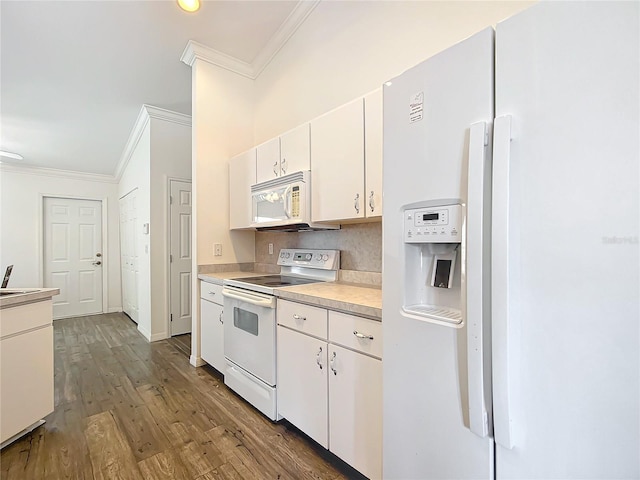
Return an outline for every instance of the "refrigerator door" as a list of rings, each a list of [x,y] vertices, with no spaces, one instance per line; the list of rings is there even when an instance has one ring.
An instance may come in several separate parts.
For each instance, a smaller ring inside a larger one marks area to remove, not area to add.
[[[497,479],[599,479],[640,478],[640,379],[639,242],[639,114],[640,4],[636,2],[542,2],[498,25],[496,37],[496,112],[494,152],[492,308],[493,314],[493,368]]]
[[[493,30],[489,28],[431,58],[384,85],[384,152],[383,179],[385,199],[383,209],[383,327],[384,349],[383,372],[383,478],[388,479],[493,479],[493,441],[488,435],[486,408],[490,401],[482,393],[487,391],[485,382],[469,382],[468,367],[482,373],[486,358],[472,358],[468,364],[466,319],[458,326],[420,320],[402,312],[405,292],[413,288],[427,288],[430,281],[428,268],[408,262],[405,249],[422,247],[403,243],[403,206],[416,203],[431,205],[460,204],[466,207],[468,158],[483,159],[482,152],[470,155],[469,148],[472,125],[483,121],[473,131],[489,131],[493,115]],[[458,277],[456,288],[446,292],[464,297],[465,283]],[[472,418],[477,435],[470,430],[469,384],[473,389]],[[423,275],[415,282],[407,280],[406,271],[416,268]],[[482,134],[471,144],[483,147]],[[458,275],[467,272],[463,259]],[[467,254],[462,246],[458,259]],[[481,286],[474,294],[482,295]]]

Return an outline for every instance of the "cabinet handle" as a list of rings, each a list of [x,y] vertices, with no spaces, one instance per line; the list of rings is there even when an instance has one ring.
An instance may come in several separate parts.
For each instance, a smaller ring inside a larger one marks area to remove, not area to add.
[[[330,361],[330,368],[334,374],[335,375],[337,375],[337,372],[334,366],[335,364],[336,352],[333,352],[333,354]]]
[[[372,213],[375,209],[374,196],[374,191],[371,191],[369,199],[369,205]]]
[[[359,193],[357,193],[354,200],[354,207],[355,209],[357,214],[359,214],[360,209],[359,204]]]
[[[360,339],[365,339],[372,340],[375,338],[371,335],[369,335],[361,333],[356,330],[354,330],[353,333],[356,337]]]
[[[278,166],[278,162],[275,162],[273,166],[273,172],[275,176],[278,176],[278,172],[277,168]]]
[[[301,316],[297,314],[293,314],[293,318],[296,320],[301,320],[306,321],[306,317]]]
[[[224,324],[223,317],[223,312],[222,310],[219,316],[219,322],[222,324]]]
[[[323,369],[322,360],[321,362],[322,347],[319,347],[319,351],[317,354],[316,362],[320,369],[321,370]]]
[[[287,167],[286,166],[286,158],[283,158],[281,162],[281,170],[283,175],[286,174]]]

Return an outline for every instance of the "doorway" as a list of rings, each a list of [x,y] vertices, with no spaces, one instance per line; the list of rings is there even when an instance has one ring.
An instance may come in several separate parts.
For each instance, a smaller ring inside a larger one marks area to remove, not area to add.
[[[179,335],[191,332],[192,312],[191,305],[192,285],[192,185],[189,181],[170,179],[169,184],[169,221],[170,253],[169,257],[170,273],[169,288],[170,310],[170,328],[171,336]]]
[[[95,200],[49,197],[43,197],[44,247],[43,257],[44,269],[44,287],[60,288],[60,294],[53,298],[53,315],[55,319],[103,313],[103,276],[104,260],[102,242],[102,201]]]

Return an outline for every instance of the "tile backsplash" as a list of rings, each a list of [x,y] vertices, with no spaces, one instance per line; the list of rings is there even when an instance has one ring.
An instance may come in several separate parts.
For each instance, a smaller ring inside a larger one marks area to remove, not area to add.
[[[279,250],[283,248],[301,248],[334,249],[341,250],[341,269],[368,272],[381,272],[382,258],[382,237],[381,222],[342,225],[341,230],[332,230],[308,232],[256,232],[255,241],[256,248],[255,257],[256,263],[269,264],[276,264]],[[273,242],[274,250],[273,256],[268,254],[268,244]]]

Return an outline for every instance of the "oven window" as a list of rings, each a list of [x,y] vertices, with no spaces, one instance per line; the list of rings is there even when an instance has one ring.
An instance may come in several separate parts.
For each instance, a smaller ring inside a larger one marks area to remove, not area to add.
[[[253,335],[258,336],[258,315],[252,312],[247,311],[242,309],[238,307],[234,307],[234,312],[233,316],[234,326],[249,333]]]

